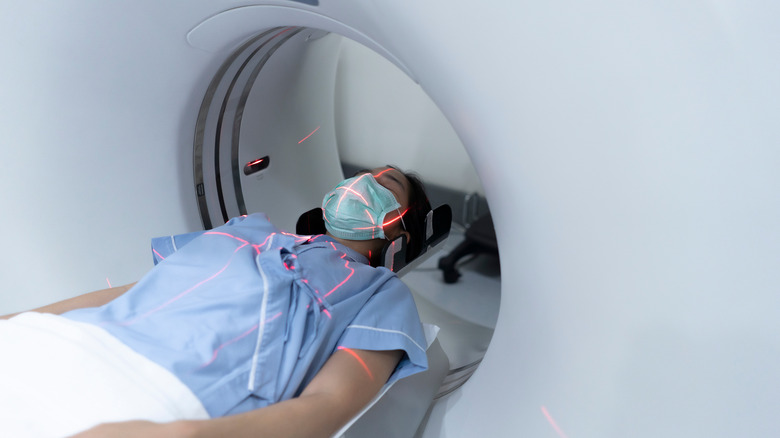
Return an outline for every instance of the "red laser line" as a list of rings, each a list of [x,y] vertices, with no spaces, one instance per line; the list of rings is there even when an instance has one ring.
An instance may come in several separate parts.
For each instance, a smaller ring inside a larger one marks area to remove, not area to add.
[[[222,344],[214,350],[212,357],[209,361],[200,366],[202,368],[208,366],[216,360],[220,351],[229,345],[234,343],[247,336],[259,328],[259,324],[255,324],[255,325],[245,332],[230,340]],[[265,321],[267,323],[277,318],[283,314],[280,312]]]
[[[214,350],[212,357],[209,361],[200,366],[203,368],[209,365],[214,362],[217,358],[220,351],[227,346],[238,341],[239,340],[247,336],[253,332],[258,328],[259,324],[255,324],[255,325],[245,332],[234,338],[222,344]]]
[[[306,140],[318,130],[320,129],[320,126],[317,127],[317,128],[308,135],[298,142],[298,144],[300,144]]]
[[[398,221],[399,220],[401,220],[404,215],[408,212],[408,207],[404,212],[400,213],[397,217],[382,224],[383,228],[384,227]]]
[[[345,190],[343,191],[351,192],[355,194],[362,199],[364,203],[367,203],[366,199],[360,193],[353,189],[351,187],[340,187],[336,190]],[[337,206],[337,211],[340,205],[339,201],[339,206]],[[345,196],[342,196],[342,200],[343,198]],[[343,194],[346,195],[346,194],[347,193]]]
[[[364,209],[365,212],[374,226],[376,225],[376,223],[373,218],[368,209]]]
[[[560,429],[552,417],[547,410],[545,406],[541,406],[541,410],[543,414],[547,419],[548,421],[561,438],[567,438],[567,437],[564,432]]]
[[[408,212],[408,208],[398,216],[388,221],[383,223],[381,227],[383,228],[396,222],[400,220],[402,220],[403,215],[404,215]],[[365,230],[374,229],[379,226],[373,225],[375,226],[369,227],[357,227],[354,229],[361,230]]]
[[[336,349],[344,351],[348,353],[354,357],[363,367],[367,374],[371,380],[374,380],[373,374],[371,372],[369,368],[362,358],[360,358],[358,354],[352,350],[348,348],[341,346],[340,346]]]
[[[306,241],[307,241],[311,238],[309,237],[311,236],[294,234],[282,231],[281,234],[292,237],[295,239],[296,243],[300,243]]]
[[[375,179],[379,177],[385,173],[389,171],[393,170],[393,168],[389,168],[382,171],[375,175],[372,175]]]
[[[363,174],[356,179],[351,183],[349,187],[338,187],[337,190],[342,189],[346,191],[350,191],[356,194],[363,199],[363,202],[367,204],[367,201],[366,201],[361,194],[351,188],[355,185],[355,184],[368,174]],[[340,209],[340,205],[346,195],[346,193],[344,193],[340,198],[338,204],[337,203],[336,213]]]
[[[245,240],[224,232],[206,232],[203,234],[210,235],[220,235],[232,238],[241,242],[245,245],[249,244],[249,242]]]
[[[351,277],[354,273],[354,269],[353,269],[348,266],[349,262],[350,261],[346,261],[345,266],[346,268],[351,270],[350,274],[340,283],[330,291],[326,294],[325,294],[323,298],[327,297],[338,289],[346,283]],[[342,257],[342,258],[347,255],[345,253]]]
[[[240,246],[235,250],[226,264],[217,272],[208,278],[203,280],[160,305],[133,319],[121,323],[118,325],[128,326],[157,312],[192,292],[204,284],[216,278],[224,272],[229,267],[232,262],[233,258],[237,252],[249,243]]]

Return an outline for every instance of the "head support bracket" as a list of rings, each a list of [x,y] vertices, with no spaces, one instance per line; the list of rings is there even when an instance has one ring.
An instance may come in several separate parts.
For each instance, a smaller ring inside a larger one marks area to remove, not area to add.
[[[417,266],[432,255],[442,246],[449,234],[452,221],[452,211],[449,205],[443,204],[427,214],[425,221],[425,241],[420,254],[412,260],[407,260],[408,242],[404,233],[396,239],[387,243],[384,247],[380,258],[382,265],[395,272],[402,275]],[[301,215],[296,223],[296,233],[303,235],[325,234],[326,232],[321,208],[314,208]]]

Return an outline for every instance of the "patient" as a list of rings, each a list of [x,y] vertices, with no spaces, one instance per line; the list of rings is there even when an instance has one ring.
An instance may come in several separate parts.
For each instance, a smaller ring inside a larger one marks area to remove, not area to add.
[[[0,346],[6,359],[27,354],[11,354],[3,332],[57,334],[50,346],[39,347],[52,359],[49,364],[21,363],[19,370],[41,365],[48,393],[35,394],[42,403],[38,409],[70,407],[77,412],[104,410],[112,413],[77,428],[53,433],[74,434],[80,438],[129,436],[158,437],[239,437],[248,436],[329,437],[375,396],[384,384],[423,370],[427,365],[422,328],[409,289],[388,269],[375,267],[385,243],[405,234],[409,243],[409,260],[421,252],[429,203],[419,179],[390,166],[367,171],[342,182],[322,199],[326,235],[300,236],[279,231],[261,213],[233,219],[217,229],[152,241],[157,265],[136,284],[87,294],[0,321]],[[85,355],[113,365],[82,371],[92,359],[78,359],[78,349],[65,346],[73,341],[91,345]],[[13,372],[0,368],[0,394],[22,386]],[[87,374],[83,382],[70,382],[78,377],[49,374],[67,367],[66,360],[74,360],[76,370]],[[115,385],[101,375],[121,372],[135,376]],[[55,389],[61,384],[72,386],[77,394]],[[41,380],[34,370],[29,380]],[[85,409],[68,406],[83,403]]]

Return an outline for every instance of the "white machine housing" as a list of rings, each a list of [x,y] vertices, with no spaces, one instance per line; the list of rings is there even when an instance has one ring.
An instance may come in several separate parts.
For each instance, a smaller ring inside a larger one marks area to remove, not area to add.
[[[780,165],[778,4],[769,1],[617,2],[394,2],[374,0],[238,1],[175,0],[124,2],[5,2],[0,8],[0,43],[4,59],[0,74],[2,151],[1,310],[16,311],[104,286],[106,276],[116,284],[134,281],[149,267],[147,238],[201,228],[192,175],[192,153],[200,106],[214,76],[239,45],[268,29],[298,27],[333,33],[357,40],[390,60],[421,85],[448,118],[470,154],[489,201],[499,241],[502,270],[502,304],[495,335],[481,367],[466,385],[436,408],[434,437],[525,436],[542,437],[777,436],[780,386],[778,322],[780,318]],[[279,142],[302,138],[319,125],[323,137],[334,135],[325,109],[304,110],[301,99],[327,106],[327,88],[297,88],[312,71],[308,55],[293,75],[277,78],[291,99],[285,108],[256,107],[269,118],[262,132]],[[288,202],[311,205],[308,188],[339,177],[337,153],[325,149],[321,157],[301,153],[298,165],[284,168],[284,180],[270,167],[263,184],[301,194]],[[318,79],[327,82],[333,68],[321,59]],[[284,223],[292,213],[279,206]]]

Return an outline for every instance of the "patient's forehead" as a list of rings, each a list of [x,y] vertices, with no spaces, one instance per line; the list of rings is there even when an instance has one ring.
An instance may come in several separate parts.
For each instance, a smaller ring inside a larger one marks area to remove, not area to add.
[[[399,170],[389,166],[384,166],[365,170],[358,173],[371,173],[377,181],[380,184],[394,193],[399,202],[403,207],[407,207],[410,198],[411,190],[411,184],[404,174]]]

